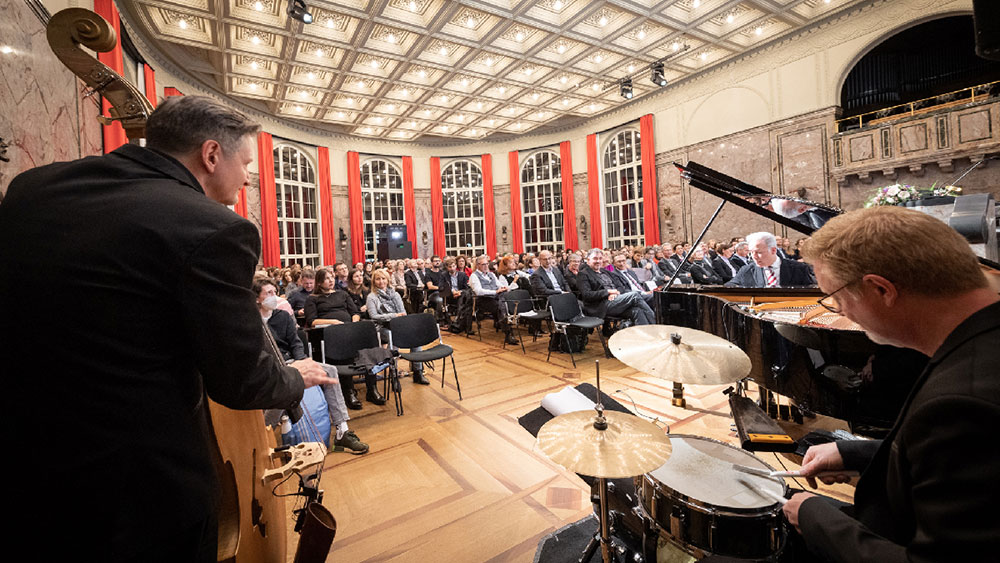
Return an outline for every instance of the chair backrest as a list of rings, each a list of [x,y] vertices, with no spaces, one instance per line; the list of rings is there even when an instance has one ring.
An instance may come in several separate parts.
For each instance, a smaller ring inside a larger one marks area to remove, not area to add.
[[[343,365],[353,363],[359,351],[365,349],[379,347],[380,345],[376,326],[374,322],[367,320],[337,325],[329,325],[324,329],[323,336],[326,363],[337,365]]]
[[[577,317],[582,315],[579,303],[575,295],[571,293],[563,293],[549,296],[548,303],[552,313],[554,322],[568,322]]]
[[[521,289],[513,290],[507,292],[504,301],[507,310],[507,314],[510,315],[528,312],[533,310],[533,301],[529,291]]]
[[[418,314],[406,315],[390,319],[389,324],[393,346],[408,349],[429,344],[440,337],[439,328],[433,314],[429,313],[420,313]]]

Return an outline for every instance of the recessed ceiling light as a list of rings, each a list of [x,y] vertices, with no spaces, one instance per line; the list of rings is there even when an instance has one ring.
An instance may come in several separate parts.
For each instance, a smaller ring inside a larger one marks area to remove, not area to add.
[[[466,19],[466,26],[470,28],[474,27],[476,23],[476,20],[472,17],[471,16]]]
[[[494,63],[494,59],[491,57],[487,57],[485,60],[485,64],[488,66],[492,66]]]
[[[186,20],[182,19],[178,21],[178,25],[181,29],[185,29],[187,28],[187,24]],[[259,40],[255,35],[254,37],[254,42],[255,44],[259,42]]]
[[[465,117],[462,115],[458,115],[456,116],[459,121],[464,121]]]
[[[463,86],[467,86],[469,85],[469,81],[468,78],[464,77],[463,77],[461,81],[461,83]]]
[[[445,104],[448,100],[449,99],[447,95],[442,94],[440,97],[440,101]]]
[[[483,105],[483,102],[479,101],[476,104],[477,109],[482,109]]]
[[[597,91],[600,89],[600,84],[596,82],[591,85],[592,90]]]
[[[678,42],[674,42],[671,47],[673,51],[677,51],[680,49],[680,45]]]
[[[344,112],[342,111],[338,111],[337,113],[337,117],[342,118],[345,116]]]
[[[356,86],[359,88],[363,88],[365,87],[365,83],[361,80],[359,80],[356,82]]]
[[[404,97],[408,97],[409,93],[408,89],[404,88],[399,91],[400,95]]]
[[[727,23],[731,23],[733,22],[735,18],[733,14],[731,13],[727,15],[726,19]]]
[[[375,119],[376,123],[382,124],[384,120],[382,117],[378,117],[378,115]]]
[[[394,34],[391,33],[386,36],[386,41],[390,43],[394,43],[396,42],[396,38]]]
[[[505,93],[506,89],[506,87],[502,85],[499,85],[497,89],[500,94],[501,94]]]
[[[425,78],[427,75],[426,71],[422,69],[418,71],[418,75],[422,78]]]
[[[412,11],[416,11],[417,9],[417,5],[415,1],[411,0],[409,3],[409,9]]]
[[[470,134],[473,135],[477,135],[477,131],[476,129],[472,129],[471,131],[470,129]]]
[[[759,36],[761,35],[763,30],[762,27],[757,27],[755,30],[755,34]]]
[[[544,118],[546,114],[543,112],[538,112],[537,115],[538,118]]]
[[[303,110],[302,106],[297,106],[299,105],[295,106],[295,110],[298,112],[302,112]]]
[[[564,83],[564,84],[568,81],[568,77],[564,75],[559,78],[560,83]]]
[[[305,98],[309,97],[309,93],[305,90],[301,90],[300,93],[300,97]]]
[[[706,52],[702,52],[700,55],[700,59],[704,61],[705,60],[707,59],[707,54]]]
[[[346,98],[345,103],[348,105],[353,105],[354,101],[353,98]]]
[[[595,104],[591,103],[589,106],[589,108],[591,111],[595,110],[596,107]]]
[[[629,64],[627,68],[630,73],[635,71],[635,65],[633,64]]]
[[[309,79],[315,79],[316,75],[314,72],[310,71],[307,75]]]
[[[512,114],[515,112],[514,108],[510,107],[506,108],[506,113],[511,114]]]
[[[364,131],[365,133],[370,134],[374,131],[373,130],[371,127],[366,127]]]
[[[253,70],[257,70],[259,66],[257,62],[256,61],[252,61],[250,64],[250,66]]]
[[[441,46],[439,49],[439,54],[443,56],[445,56],[448,54],[448,50],[446,46]]]
[[[524,40],[524,33],[519,31],[515,35],[515,40],[519,42]]]
[[[262,2],[258,0],[254,3],[254,7],[256,11],[262,11],[264,7]]]
[[[369,63],[370,67],[373,68],[378,68],[379,66],[379,62],[375,59],[371,59]]]
[[[412,128],[416,126],[416,123],[413,121],[409,121],[411,122],[408,122],[407,126]]]
[[[637,34],[638,39],[644,39],[646,35],[646,33],[644,29],[640,29]]]
[[[394,104],[387,104],[386,106],[386,110],[391,112],[394,111],[395,107]]]
[[[424,111],[425,115],[429,115],[431,114],[431,110],[429,109],[425,109]]]
[[[252,90],[256,90],[258,87],[259,86],[255,83],[251,83],[250,82],[249,87]]]
[[[594,57],[594,61],[597,63],[599,63],[603,61],[603,56],[599,54]]]
[[[567,98],[564,98],[562,101],[563,105],[568,105],[570,102],[571,101]]]
[[[599,25],[603,27],[603,26],[607,25],[608,21],[607,17],[606,16],[602,16],[598,21]]]
[[[538,99],[540,94],[537,92],[533,92],[532,95],[531,95],[534,100],[537,100]]]
[[[327,18],[326,23],[326,27],[332,29],[334,26],[334,21],[332,17],[331,18]]]
[[[318,57],[323,57],[324,55],[324,53],[322,49],[321,48],[317,48],[315,51],[315,55]]]
[[[490,126],[493,126],[495,124],[496,120],[494,119],[490,119],[488,122]]]
[[[697,8],[700,7],[700,0],[693,0],[692,5],[693,8]]]
[[[560,0],[556,0],[553,4],[553,9],[559,11],[557,10],[561,10],[563,6],[563,2]]]
[[[557,47],[557,51],[559,54],[563,54],[565,52],[566,48],[565,44],[559,44]]]

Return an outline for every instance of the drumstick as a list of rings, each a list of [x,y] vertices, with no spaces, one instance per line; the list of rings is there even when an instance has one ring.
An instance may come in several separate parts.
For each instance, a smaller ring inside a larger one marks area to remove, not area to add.
[[[766,489],[759,487],[745,479],[741,478],[737,478],[738,482],[739,482],[759,495],[766,498],[783,505],[788,501],[783,497]]]
[[[768,477],[805,477],[800,470],[790,471],[771,471],[763,469],[745,466],[737,464],[732,464],[733,469],[745,473],[757,476]],[[816,473],[813,477],[818,477],[842,475],[850,477],[858,477],[860,473],[854,470],[833,470]]]

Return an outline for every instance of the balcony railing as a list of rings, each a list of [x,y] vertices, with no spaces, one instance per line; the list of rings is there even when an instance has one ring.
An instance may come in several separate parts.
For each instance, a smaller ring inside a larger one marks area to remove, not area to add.
[[[873,126],[902,117],[908,117],[932,111],[983,100],[992,96],[1000,96],[1000,80],[959,90],[869,112],[847,118],[836,120],[837,130],[839,132]]]

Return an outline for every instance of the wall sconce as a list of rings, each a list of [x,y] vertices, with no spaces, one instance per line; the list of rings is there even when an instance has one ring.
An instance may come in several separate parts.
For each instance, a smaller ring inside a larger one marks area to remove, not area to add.
[[[580,231],[583,238],[588,238],[587,231],[587,221],[585,215],[580,215]]]
[[[502,236],[502,242],[505,246],[507,244],[508,236],[508,231],[507,226],[502,226],[501,234]]]
[[[342,226],[339,230],[339,235],[338,239],[340,242],[340,247],[341,251],[345,251],[347,246],[347,242],[348,238],[343,229]]]
[[[429,237],[426,230],[425,229],[422,233],[421,238],[422,246],[427,246]]]

